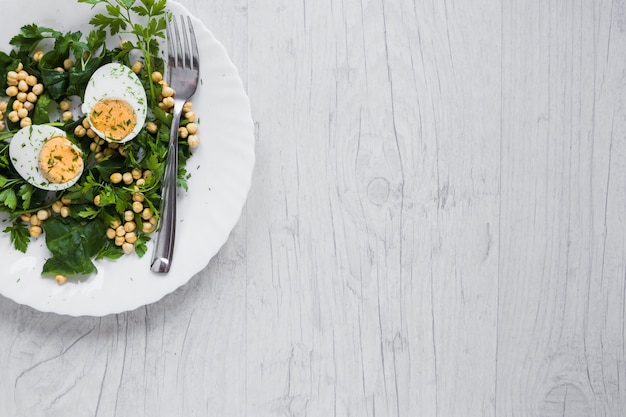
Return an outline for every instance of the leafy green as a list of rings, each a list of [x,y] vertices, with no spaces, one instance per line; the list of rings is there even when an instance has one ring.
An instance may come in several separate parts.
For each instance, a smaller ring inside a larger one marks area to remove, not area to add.
[[[119,0],[77,0],[81,3],[87,3],[93,5],[104,5],[107,13],[98,13],[90,20],[90,24],[103,31],[107,31],[112,35],[124,33],[135,35],[137,42],[136,47],[142,54],[148,74],[151,74],[155,66],[155,61],[159,53],[159,39],[165,39],[167,0]],[[149,81],[149,101],[154,104],[157,100],[157,89],[153,83]],[[147,25],[139,24],[134,21],[133,13],[147,20]]]
[[[107,227],[99,222],[80,221],[72,218],[52,217],[43,223],[46,237],[46,244],[52,255],[44,264],[42,274],[47,275],[62,274],[67,276],[78,275],[87,275],[98,271],[91,259],[99,253],[102,247],[103,241],[102,237]]]
[[[40,210],[49,210],[62,200],[68,202],[64,212],[54,211],[41,225],[45,233],[46,245],[51,254],[43,269],[43,275],[87,275],[97,271],[93,259],[119,259],[125,251],[113,241],[106,238],[107,227],[121,222],[137,197],[159,218],[162,180],[165,169],[172,115],[157,106],[162,85],[153,81],[151,75],[153,71],[164,72],[164,62],[160,55],[159,41],[164,39],[167,19],[166,0],[78,0],[78,2],[100,7],[91,20],[92,30],[83,34],[77,31],[62,32],[52,28],[32,24],[23,26],[10,42],[14,49],[7,53],[0,51],[0,96],[5,94],[8,72],[21,67],[29,74],[35,76],[45,89],[29,112],[33,124],[47,124],[61,127],[83,152],[85,171],[77,183],[64,191],[53,193],[34,187],[16,173],[9,156],[9,140],[20,127],[19,122],[5,121],[9,131],[0,132],[0,211],[9,212],[12,223],[4,229],[16,250],[25,252],[31,239],[28,222],[22,221],[22,215],[33,215]],[[55,109],[62,100],[76,96],[82,100],[86,86],[94,72],[104,64],[117,61],[130,66],[139,52],[143,67],[137,74],[148,96],[149,120],[157,125],[156,133],[143,129],[134,140],[105,155],[100,150],[108,147],[104,144],[96,149],[90,138],[78,139],[73,132],[84,123],[83,117],[65,122],[57,122]],[[136,229],[135,254],[145,256],[150,235],[144,232],[142,214],[134,214]],[[184,165],[191,154],[186,142],[180,140],[178,184],[186,190],[189,174]],[[152,173],[140,182],[129,184],[111,182],[111,174],[129,172],[134,169]],[[108,35],[132,35],[117,48],[107,49],[106,42]],[[14,96],[8,100],[8,110],[20,105]],[[41,56],[37,50],[48,50]]]
[[[12,224],[14,225],[7,227],[2,231],[6,233],[10,233],[10,241],[19,252],[25,253],[27,249],[28,245],[30,241],[30,236],[28,228],[24,223],[17,221]]]

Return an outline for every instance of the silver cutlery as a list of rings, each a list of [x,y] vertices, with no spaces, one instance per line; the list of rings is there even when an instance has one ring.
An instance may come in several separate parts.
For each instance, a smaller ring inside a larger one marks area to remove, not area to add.
[[[164,174],[160,216],[151,264],[151,271],[159,273],[168,273],[171,266],[175,239],[176,217],[176,196],[178,169],[178,134],[179,124],[184,103],[192,97],[196,90],[199,77],[199,56],[198,49],[191,19],[187,16],[186,23],[183,16],[173,16],[167,27],[168,59],[168,85],[175,90],[174,105],[165,174]]]

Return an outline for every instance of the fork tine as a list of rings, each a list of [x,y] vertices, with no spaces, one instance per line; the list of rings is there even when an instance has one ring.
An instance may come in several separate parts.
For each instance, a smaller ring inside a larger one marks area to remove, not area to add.
[[[184,68],[191,69],[191,53],[189,43],[188,35],[188,31],[186,28],[184,17],[180,16],[182,35],[183,46],[184,62],[180,62]]]
[[[198,47],[194,30],[192,22],[190,17],[188,15],[187,19],[189,28],[189,32],[191,40],[192,54],[192,69],[197,70],[199,69],[199,54]]]
[[[175,66],[176,49],[174,44],[173,39],[172,31],[170,22],[168,21],[166,25],[166,31],[168,50],[168,66],[170,67]],[[168,71],[167,78],[168,76],[168,83],[170,83],[171,77],[171,71]]]
[[[177,22],[175,18],[172,18],[174,37],[171,39],[175,40],[175,61],[174,66],[182,66],[183,60],[184,59],[183,50],[180,37],[180,34]]]

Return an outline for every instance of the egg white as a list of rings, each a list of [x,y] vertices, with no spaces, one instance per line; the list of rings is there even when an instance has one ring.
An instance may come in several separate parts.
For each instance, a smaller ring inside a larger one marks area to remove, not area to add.
[[[9,155],[12,163],[19,175],[32,185],[43,190],[56,191],[64,190],[73,185],[81,178],[83,168],[75,178],[68,182],[61,184],[54,183],[44,177],[39,168],[39,154],[44,143],[53,137],[60,136],[67,137],[64,131],[55,127],[46,125],[33,125],[19,130],[13,137],[9,145]],[[79,148],[75,146],[73,147],[82,154]]]
[[[129,141],[136,137],[144,126],[146,120],[147,110],[147,100],[146,93],[141,82],[135,73],[131,69],[124,65],[119,63],[111,63],[103,66],[94,72],[87,85],[81,110],[86,114],[92,129],[98,136],[108,141],[114,142],[91,124],[89,117],[92,107],[101,100],[106,98],[124,100],[134,109],[137,118],[135,127],[124,139],[113,141],[117,143],[124,143]]]

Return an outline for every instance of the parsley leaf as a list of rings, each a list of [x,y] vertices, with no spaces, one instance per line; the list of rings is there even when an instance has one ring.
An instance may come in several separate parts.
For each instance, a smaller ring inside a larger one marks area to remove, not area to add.
[[[30,236],[28,228],[24,223],[18,220],[13,225],[8,227],[2,231],[10,234],[10,240],[16,250],[25,253],[27,249],[30,240]]]

